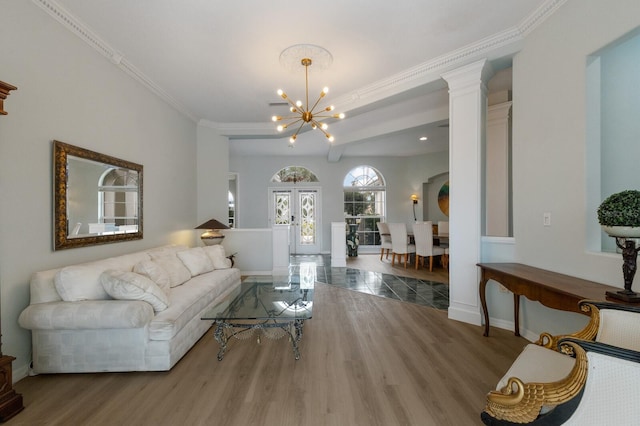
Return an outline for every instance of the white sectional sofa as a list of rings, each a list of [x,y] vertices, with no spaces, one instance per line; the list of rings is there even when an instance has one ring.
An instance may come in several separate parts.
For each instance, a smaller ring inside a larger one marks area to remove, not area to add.
[[[200,320],[203,313],[240,284],[240,273],[225,256],[223,246],[189,248],[185,246],[167,246],[126,255],[34,273],[30,283],[30,304],[19,316],[19,325],[32,331],[32,373],[112,372],[117,371],[158,371],[171,369],[211,326],[211,322]]]

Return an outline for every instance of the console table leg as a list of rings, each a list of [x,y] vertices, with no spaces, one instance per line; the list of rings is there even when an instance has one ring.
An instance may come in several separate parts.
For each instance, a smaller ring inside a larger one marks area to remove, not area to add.
[[[515,324],[514,327],[515,328],[514,332],[515,336],[520,336],[519,329],[519,312],[520,296],[514,293],[514,320]]]
[[[488,337],[489,335],[489,317],[487,305],[486,300],[486,285],[488,280],[483,277],[479,284],[479,292],[484,319],[484,331],[483,336]]]

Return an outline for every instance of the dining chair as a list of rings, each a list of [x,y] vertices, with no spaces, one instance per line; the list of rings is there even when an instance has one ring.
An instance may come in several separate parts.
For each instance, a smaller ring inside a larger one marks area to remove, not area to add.
[[[389,229],[386,222],[377,222],[377,226],[379,231],[381,244],[381,251],[380,260],[382,260],[385,251],[386,249],[386,258],[388,259],[390,252],[392,248],[392,241]]]
[[[449,247],[445,247],[444,249],[444,253],[442,257],[442,260],[443,268],[448,270],[449,266]]]
[[[444,247],[449,247],[449,221],[437,221],[437,233],[439,237],[436,239],[439,246]]]
[[[391,235],[392,251],[392,266],[394,266],[396,255],[398,255],[399,263],[404,256],[404,267],[406,268],[409,261],[409,255],[416,252],[416,246],[413,244],[409,244],[407,229],[406,223],[388,223],[388,227]]]
[[[447,221],[438,221],[437,225],[438,227],[438,234],[449,234],[449,222]]]
[[[429,257],[429,271],[432,271],[433,265],[433,256],[442,256],[446,253],[444,248],[433,244],[433,238],[432,221],[417,223],[413,224],[413,229],[416,252],[416,264],[415,268],[418,269],[419,259],[424,267],[424,258]]]

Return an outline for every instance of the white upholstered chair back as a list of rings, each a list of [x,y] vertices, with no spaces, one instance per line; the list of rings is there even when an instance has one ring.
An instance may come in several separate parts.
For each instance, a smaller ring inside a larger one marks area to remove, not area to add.
[[[389,253],[392,248],[392,241],[389,229],[386,222],[377,222],[377,226],[379,231],[381,244],[381,254],[380,259],[382,260],[385,250],[387,250],[387,259],[389,254]]]
[[[415,245],[409,243],[406,223],[388,223],[388,227],[391,235],[392,251],[392,265],[394,264],[396,255],[400,255],[400,258],[404,257],[404,261],[405,269],[408,262],[409,254],[415,253]]]
[[[377,222],[377,226],[379,231],[381,241],[381,245],[385,248],[391,248],[391,237],[389,229],[387,223],[383,222]],[[385,247],[385,245],[388,245],[388,247]]]
[[[406,224],[402,223],[388,223],[388,227],[391,235],[392,251],[397,254],[401,254],[410,253],[409,243],[407,229]],[[415,252],[415,246],[411,248],[411,252]]]
[[[640,351],[640,319],[638,313],[612,309],[600,309],[600,320],[599,329],[595,340],[599,342],[614,346],[633,350]]]
[[[413,224],[413,230],[414,238],[416,249],[416,254],[423,256],[431,256],[433,253],[433,238],[432,221],[426,222],[417,222]]]
[[[438,234],[449,234],[449,222],[447,221],[438,221],[437,226],[438,224]]]
[[[433,232],[432,221],[427,222],[417,222],[413,224],[413,230],[416,249],[416,257],[421,259],[424,264],[424,258],[429,258],[429,270],[432,271],[433,267],[433,256],[445,255],[445,248],[433,245]],[[418,262],[416,260],[416,270],[418,266]]]

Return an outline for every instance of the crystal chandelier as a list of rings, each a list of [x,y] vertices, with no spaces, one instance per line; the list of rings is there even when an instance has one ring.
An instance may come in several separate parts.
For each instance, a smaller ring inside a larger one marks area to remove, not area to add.
[[[315,103],[310,106],[309,99],[308,74],[309,68],[313,62],[312,58],[306,55],[312,51],[317,50],[330,58],[330,54],[325,50],[319,46],[307,45],[297,45],[289,48],[284,51],[281,56],[281,63],[284,57],[287,60],[291,60],[291,56],[290,51],[298,52],[302,52],[305,56],[299,60],[300,65],[304,66],[305,70],[305,103],[299,100],[294,103],[281,88],[277,91],[278,95],[288,102],[291,115],[285,117],[274,115],[271,120],[275,122],[290,120],[288,123],[279,124],[277,129],[280,133],[290,126],[299,124],[294,134],[290,137],[289,142],[290,146],[293,146],[298,134],[307,122],[313,129],[319,129],[331,143],[335,138],[327,132],[328,126],[326,122],[320,121],[327,118],[342,119],[345,115],[342,113],[332,113],[334,106],[320,107],[319,104],[329,91],[328,87],[324,87]]]

